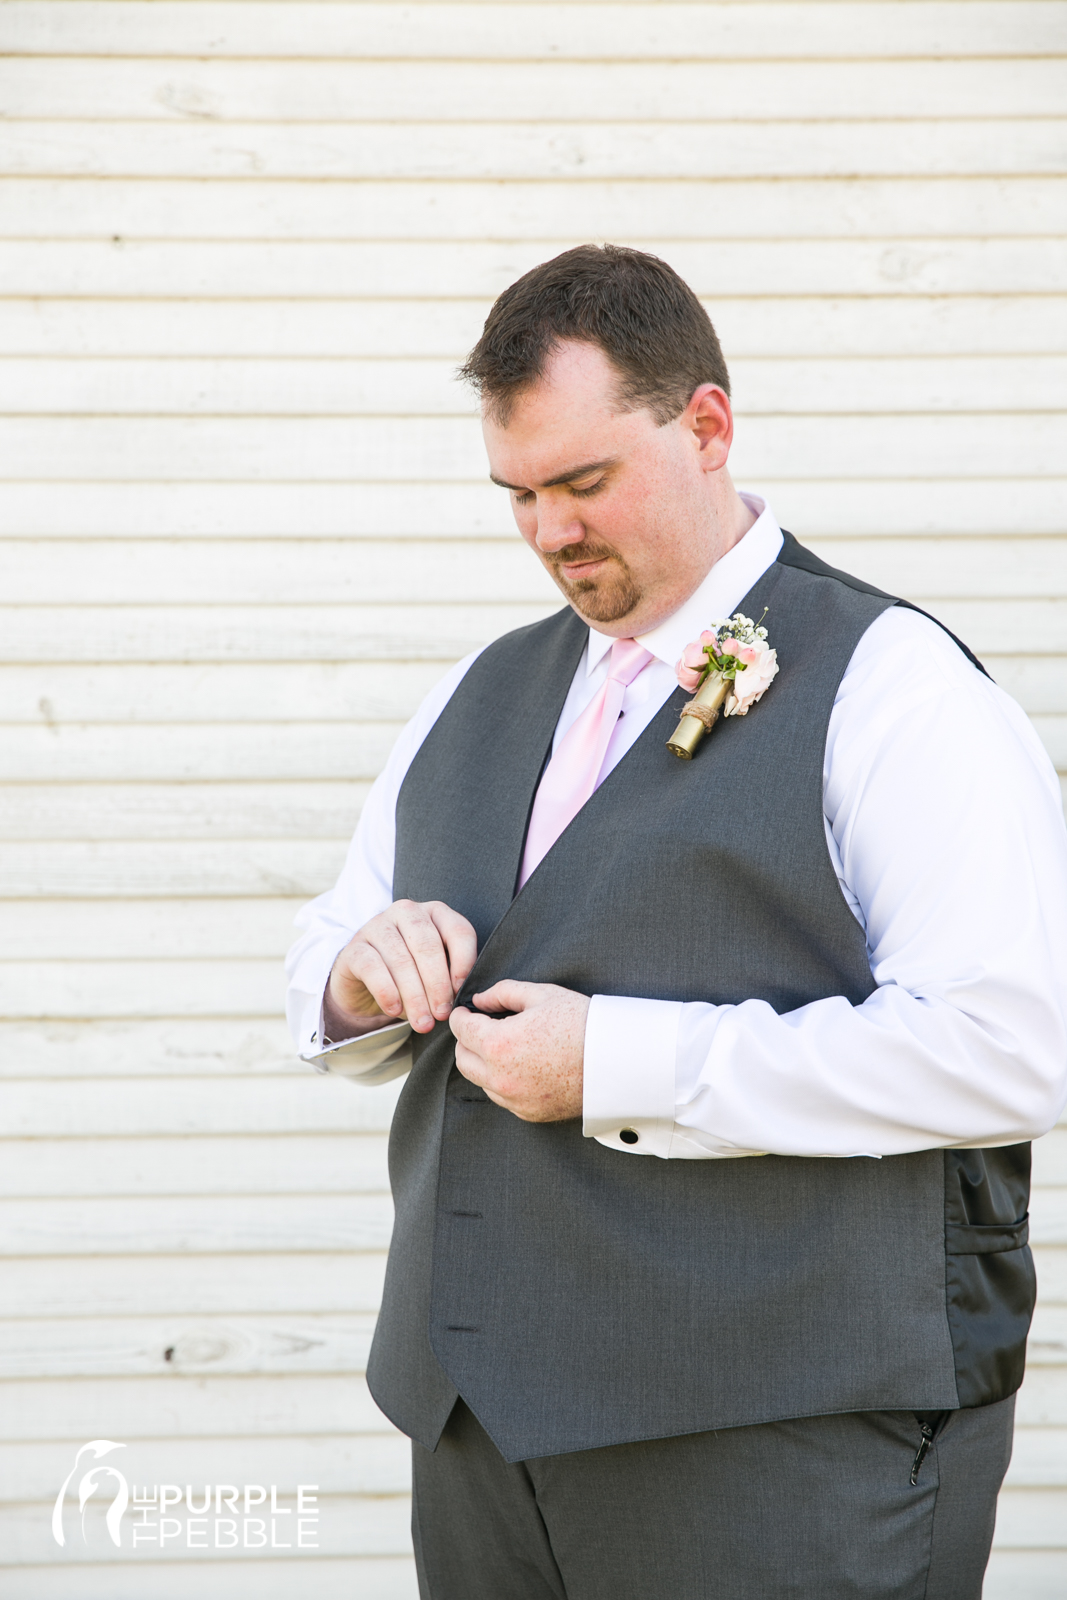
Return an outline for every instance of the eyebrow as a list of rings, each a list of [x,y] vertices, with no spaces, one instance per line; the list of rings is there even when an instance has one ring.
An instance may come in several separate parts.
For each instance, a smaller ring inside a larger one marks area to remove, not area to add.
[[[605,459],[580,465],[566,471],[544,482],[539,487],[546,488],[564,485],[598,470],[604,470],[617,464],[617,458],[605,458]],[[516,492],[528,491],[528,486],[517,486],[499,478],[490,472],[490,479],[494,484]]]

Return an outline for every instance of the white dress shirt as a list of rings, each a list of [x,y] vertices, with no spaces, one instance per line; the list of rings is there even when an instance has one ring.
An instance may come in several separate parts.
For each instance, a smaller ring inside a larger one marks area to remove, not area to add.
[[[1036,1137],[1052,1126],[1067,1097],[1067,845],[1058,780],[1042,745],[1018,704],[973,668],[942,628],[915,612],[897,606],[884,612],[861,639],[841,682],[830,719],[824,759],[824,819],[829,852],[847,903],[864,929],[876,991],[860,1006],[832,997],[780,1016],[763,1000],[719,1005],[593,995],[584,1038],[584,1132],[623,1154],[702,1159],[772,1153],[805,1156],[880,1156],[937,1147],[1003,1145]],[[298,913],[303,934],[289,954],[288,1015],[301,1054],[321,1050],[323,993],[335,958],[354,932],[392,902],[396,798],[411,762],[477,653],[448,672],[403,731],[365,806],[338,883]],[[677,686],[673,663],[705,626],[731,614],[781,549],[781,531],[762,499],[745,495],[758,520],[676,614],[639,639],[655,658],[627,689],[601,777],[620,761]],[[554,747],[603,684],[612,639],[592,629],[556,727]],[[637,1145],[619,1139],[623,1129],[639,1132]]]

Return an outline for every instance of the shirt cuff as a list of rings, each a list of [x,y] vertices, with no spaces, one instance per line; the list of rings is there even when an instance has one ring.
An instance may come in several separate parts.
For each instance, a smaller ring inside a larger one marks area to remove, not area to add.
[[[616,1151],[638,1155],[668,1156],[675,1116],[675,1064],[682,1003],[595,995],[591,1001],[586,1024],[584,1053],[583,1134]]]

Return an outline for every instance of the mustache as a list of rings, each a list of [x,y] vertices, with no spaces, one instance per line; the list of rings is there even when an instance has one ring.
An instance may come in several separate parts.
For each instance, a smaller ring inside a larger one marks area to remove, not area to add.
[[[555,572],[559,573],[564,565],[610,559],[621,560],[617,552],[612,547],[587,541],[568,546],[548,556],[548,562]]]

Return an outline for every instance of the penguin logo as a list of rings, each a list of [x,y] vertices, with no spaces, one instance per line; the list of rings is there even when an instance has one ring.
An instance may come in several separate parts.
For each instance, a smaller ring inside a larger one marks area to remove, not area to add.
[[[114,1498],[106,1514],[106,1525],[111,1539],[116,1547],[121,1547],[121,1520],[129,1504],[129,1492],[125,1476],[111,1465],[90,1468],[83,1476],[79,1485],[79,1508],[82,1519],[82,1538],[86,1540],[84,1517],[86,1505],[104,1479],[111,1478],[116,1484]],[[82,1446],[77,1453],[74,1464],[63,1483],[56,1500],[52,1518],[52,1532],[55,1540],[62,1548],[66,1543],[63,1525],[63,1513],[66,1492],[78,1469],[79,1463],[87,1452],[99,1459],[115,1450],[125,1448],[123,1444],[105,1440],[94,1440]]]

